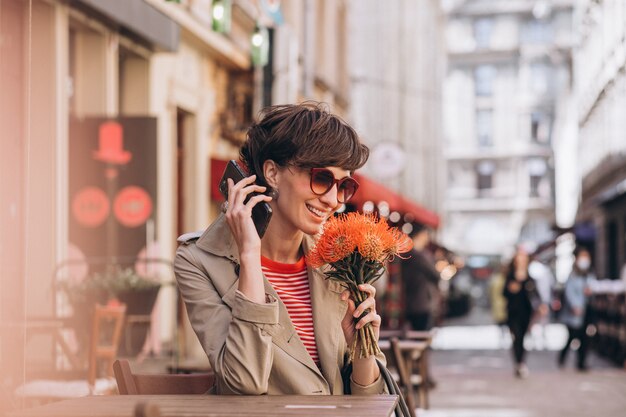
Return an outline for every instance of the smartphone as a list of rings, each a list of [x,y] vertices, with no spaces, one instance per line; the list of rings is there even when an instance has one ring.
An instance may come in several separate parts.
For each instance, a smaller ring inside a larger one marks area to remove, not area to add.
[[[252,218],[260,238],[264,236],[272,215],[272,208],[267,202],[263,201],[255,205],[252,210]],[[235,160],[230,160],[227,164],[219,185],[219,190],[226,200],[228,200],[228,186],[227,179],[231,178],[235,184],[248,176]],[[258,193],[251,193],[244,203],[246,203],[251,197],[260,194]]]

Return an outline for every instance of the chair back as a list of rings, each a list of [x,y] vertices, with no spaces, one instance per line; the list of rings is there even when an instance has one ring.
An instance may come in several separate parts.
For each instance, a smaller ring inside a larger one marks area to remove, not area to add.
[[[411,417],[415,417],[416,416],[415,412],[416,406],[415,400],[413,396],[414,390],[410,372],[405,361],[403,354],[399,345],[399,341],[397,337],[393,337],[390,339],[391,355],[395,363],[399,378],[400,386],[404,391],[405,399],[408,406]]]
[[[89,385],[93,386],[98,375],[98,361],[105,361],[107,375],[113,376],[112,366],[117,354],[125,318],[126,305],[120,303],[119,305],[95,306],[93,315],[91,343],[89,355],[88,378]]]
[[[127,360],[120,359],[113,362],[113,369],[118,386],[119,395],[174,395],[197,394],[205,394],[213,387],[215,380],[215,375],[211,373],[183,374],[135,374],[133,373]]]

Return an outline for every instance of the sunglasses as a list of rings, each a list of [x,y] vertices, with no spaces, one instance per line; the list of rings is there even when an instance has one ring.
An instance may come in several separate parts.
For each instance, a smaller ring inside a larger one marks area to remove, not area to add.
[[[321,196],[329,192],[336,183],[337,185],[337,199],[339,203],[346,203],[353,197],[359,187],[359,183],[352,177],[347,177],[337,180],[331,170],[324,168],[313,168],[309,171],[311,176],[310,185],[311,189],[314,194]]]

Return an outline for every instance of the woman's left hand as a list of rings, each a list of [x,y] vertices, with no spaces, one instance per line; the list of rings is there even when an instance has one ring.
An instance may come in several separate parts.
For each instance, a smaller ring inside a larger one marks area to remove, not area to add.
[[[346,341],[350,345],[354,338],[357,330],[370,323],[374,331],[375,338],[378,342],[381,322],[381,318],[376,311],[376,302],[375,298],[376,288],[369,284],[362,284],[357,287],[362,291],[368,294],[368,297],[356,308],[354,299],[350,295],[350,291],[346,290],[341,294],[341,299],[348,302],[348,308],[341,324]],[[355,319],[361,316],[366,309],[370,311],[355,324]]]

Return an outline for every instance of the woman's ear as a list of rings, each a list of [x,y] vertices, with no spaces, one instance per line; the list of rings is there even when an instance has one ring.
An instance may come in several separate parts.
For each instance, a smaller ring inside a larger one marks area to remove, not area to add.
[[[266,160],[263,165],[263,171],[266,182],[269,186],[275,189],[278,185],[279,168],[277,163],[272,160]]]

